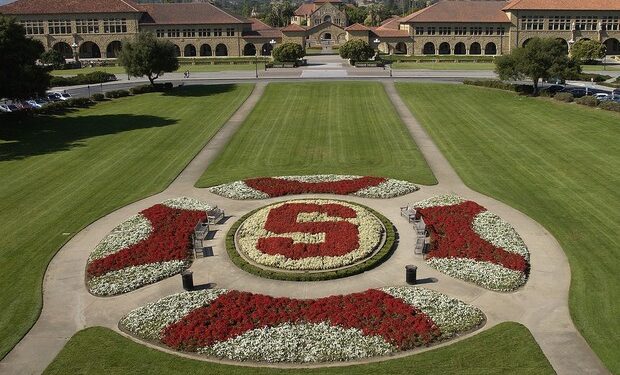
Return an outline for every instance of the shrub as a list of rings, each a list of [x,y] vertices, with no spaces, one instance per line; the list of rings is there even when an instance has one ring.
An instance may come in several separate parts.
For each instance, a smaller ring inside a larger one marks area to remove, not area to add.
[[[93,101],[98,102],[103,101],[105,99],[105,95],[101,93],[96,93],[92,95],[91,98]]]
[[[611,111],[620,112],[620,103],[615,102],[611,101],[600,102],[599,107],[602,109]]]
[[[577,75],[569,77],[569,79],[571,79],[583,81],[589,81],[598,82],[596,83],[604,82],[612,78],[611,76],[598,74],[593,74],[581,73]]]
[[[339,49],[339,53],[342,58],[348,59],[353,62],[358,61],[366,61],[375,55],[375,50],[365,41],[356,39],[354,40],[350,40],[343,44]]]
[[[130,95],[130,92],[126,90],[112,90],[114,91],[109,91],[105,93],[105,97],[111,99],[117,98],[126,97]]]
[[[100,71],[96,71],[91,73],[85,74],[78,74],[77,76],[69,77],[51,77],[50,83],[52,87],[63,86],[71,86],[78,85],[95,84],[109,82],[116,80],[116,75],[109,73]]]
[[[53,66],[53,68],[58,69],[64,67],[65,62],[65,58],[57,51],[53,49],[49,49],[51,50],[46,51],[41,55],[40,59],[43,64],[48,64]]]
[[[584,96],[584,97],[576,99],[575,101],[577,104],[584,105],[592,107],[597,107],[599,103],[599,101],[595,98],[591,96]]]
[[[130,88],[129,90],[132,95],[136,95],[153,92],[156,91],[156,87],[155,87],[151,85],[140,85],[142,86],[138,86]]]
[[[574,97],[572,93],[564,92],[559,92],[558,94],[557,92],[553,98],[556,100],[565,102],[569,103],[574,101]]]
[[[68,101],[59,101],[57,102],[51,102],[43,106],[42,108],[38,109],[38,112],[44,114],[53,114],[62,113],[66,111],[69,107],[69,105]]]
[[[82,108],[87,107],[93,104],[93,103],[90,98],[77,97],[73,97],[66,101],[68,107],[77,108]]]
[[[296,43],[285,43],[273,49],[273,56],[275,60],[285,62],[294,62],[304,57],[305,55],[305,51],[301,45]]]

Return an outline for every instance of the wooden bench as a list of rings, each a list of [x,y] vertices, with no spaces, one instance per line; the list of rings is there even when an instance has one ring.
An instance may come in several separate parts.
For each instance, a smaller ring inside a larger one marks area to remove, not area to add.
[[[207,211],[207,223],[213,225],[217,224],[218,223],[223,219],[225,215],[224,210],[220,209],[216,206],[214,208],[209,211]]]

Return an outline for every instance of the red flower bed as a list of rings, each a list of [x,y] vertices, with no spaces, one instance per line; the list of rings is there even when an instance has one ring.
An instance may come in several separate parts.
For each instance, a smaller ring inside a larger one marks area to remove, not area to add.
[[[509,252],[493,245],[480,237],[473,229],[473,221],[476,215],[487,210],[473,201],[467,201],[456,205],[431,207],[418,209],[430,230],[433,246],[427,257],[432,258],[465,258],[497,264],[512,270],[526,272],[529,267],[527,260],[521,255]]]
[[[356,212],[351,208],[337,204],[330,204],[288,203],[273,209],[269,213],[265,225],[265,229],[277,234],[293,233],[297,232],[310,234],[325,233],[325,241],[320,243],[294,243],[291,237],[274,237],[260,238],[256,246],[261,252],[272,255],[279,254],[291,259],[299,259],[317,256],[341,256],[359,248],[359,234],[357,226],[346,221],[298,222],[298,214],[303,213],[324,213],[331,217],[350,218],[356,218]]]
[[[244,180],[247,186],[267,194],[272,197],[284,196],[294,194],[326,193],[346,195],[354,193],[362,189],[379,185],[386,180],[385,178],[373,177],[360,177],[360,178],[330,182],[304,182],[275,178],[256,178]]]
[[[161,204],[157,204],[141,212],[151,223],[153,230],[149,238],[127,248],[121,250],[104,258],[98,259],[90,263],[87,268],[87,273],[91,276],[100,276],[109,272],[132,266],[176,260],[184,260],[190,256],[191,242],[191,234],[198,220],[206,219],[206,213],[202,211],[187,210],[171,208]]]
[[[285,298],[277,298],[245,292],[231,291],[220,296],[208,306],[196,309],[178,322],[168,326],[162,331],[162,342],[170,347],[181,350],[191,351],[233,338],[253,329],[276,326],[285,323],[316,323],[327,322],[335,326],[360,329],[365,335],[380,335],[388,342],[403,350],[428,343],[440,335],[439,329],[428,316],[405,302],[379,290],[369,290],[362,293],[357,293],[344,296],[334,296],[312,300],[304,300]]]

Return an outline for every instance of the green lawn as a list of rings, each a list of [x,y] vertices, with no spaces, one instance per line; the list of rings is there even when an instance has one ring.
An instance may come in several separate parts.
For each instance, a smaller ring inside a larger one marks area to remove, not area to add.
[[[237,71],[253,71],[257,68],[254,63],[250,63],[246,64],[220,64],[216,65],[202,64],[181,64],[177,72],[184,72],[188,70],[192,73],[203,72]],[[78,69],[64,70],[53,70],[50,74],[58,76],[73,76],[79,74],[85,74],[97,71],[102,71],[115,74],[126,74],[123,66],[104,66],[102,67],[86,67]],[[259,62],[258,67],[259,71],[264,69],[264,63]]]
[[[0,250],[0,307],[0,359],[4,356],[27,331],[38,317],[41,306],[41,285],[46,266],[59,248],[74,234],[92,221],[120,207],[164,189],[237,109],[253,89],[251,85],[234,86],[193,86],[163,94],[149,94],[107,102],[62,116],[37,118],[18,123],[11,123],[3,118],[0,128]]]
[[[255,368],[217,364],[182,358],[140,345],[109,330],[101,327],[90,328],[77,333],[69,342],[44,373],[48,375],[59,374],[147,375],[152,374],[219,374],[242,375],[264,375],[276,373],[286,375],[335,375],[339,374],[354,375],[379,374],[408,375],[417,374],[434,375],[457,374],[461,375],[500,374],[534,374],[538,375],[554,374],[553,369],[527,329],[523,326],[516,323],[503,323],[473,337],[449,346],[403,358],[364,365],[334,368],[278,370],[266,368]]]
[[[569,259],[572,272],[570,307],[574,322],[594,350],[613,373],[620,373],[620,318],[620,114],[542,99],[523,97],[503,91],[465,86],[421,84],[397,84],[399,92],[469,187],[496,198],[524,212],[542,224],[559,240]]]
[[[378,83],[346,82],[300,83],[270,84],[259,103],[225,149],[209,167],[196,186],[204,187],[251,177],[325,173],[382,176],[397,178],[424,184],[435,184],[436,180],[387,96],[382,85]]]
[[[400,62],[392,64],[393,69],[406,70],[464,70],[473,71],[477,70],[488,71],[492,71],[496,68],[494,63],[478,62],[480,63],[470,62],[461,62],[457,63],[453,62],[419,62],[421,63],[413,62]],[[585,65],[582,67],[584,71],[598,71],[603,72],[603,70],[612,71],[620,71],[620,65],[613,65],[604,67],[601,65]]]

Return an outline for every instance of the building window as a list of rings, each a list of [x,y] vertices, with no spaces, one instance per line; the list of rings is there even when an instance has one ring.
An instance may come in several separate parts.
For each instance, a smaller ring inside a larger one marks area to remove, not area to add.
[[[38,35],[45,34],[44,23],[43,21],[37,21],[25,20],[27,21],[22,21],[20,22],[25,29],[27,35]]]
[[[602,18],[602,28],[603,30],[616,31],[620,30],[620,17],[618,16],[608,16]]]
[[[524,16],[521,21],[521,26],[523,30],[543,30],[544,28],[544,18],[541,16]]]
[[[233,28],[227,28],[226,31],[226,36],[234,36],[235,32],[235,29]]]
[[[455,27],[454,34],[457,35],[466,35],[467,31],[467,28],[465,27]]]
[[[492,27],[485,27],[485,35],[493,35],[494,33],[494,28]]]
[[[81,34],[88,34],[99,33],[99,23],[97,19],[77,19],[76,22],[76,33]]]
[[[48,23],[49,34],[70,34],[72,33],[71,22],[67,20],[49,20]]]
[[[439,35],[451,35],[451,27],[439,27]]]
[[[168,36],[173,38],[180,37],[180,30],[178,29],[168,29],[168,33],[167,31]]]
[[[127,24],[126,19],[123,19],[116,18],[112,19],[104,19],[103,22],[104,33],[127,33]]]
[[[415,27],[415,35],[423,35],[424,33],[424,28],[422,27]]]
[[[595,16],[577,16],[575,22],[576,29],[579,30],[592,31],[597,29],[598,18]]]
[[[500,35],[505,35],[505,27],[497,27],[497,34]]]
[[[182,33],[183,37],[195,37],[195,30],[193,29],[183,29]]]
[[[435,35],[436,33],[436,28],[434,27],[427,27],[427,34],[430,35]]]
[[[215,28],[213,31],[213,36],[219,37],[217,36],[222,36],[222,29],[220,28]]]
[[[551,30],[570,30],[570,17],[566,16],[552,16],[549,20],[549,24],[548,29]]]
[[[198,37],[206,37],[207,35],[207,29],[201,28],[202,29],[198,29]]]
[[[157,29],[156,32],[156,36],[159,38],[164,38],[165,36],[165,30],[161,29]]]
[[[482,35],[482,27],[470,27],[470,35]]]

